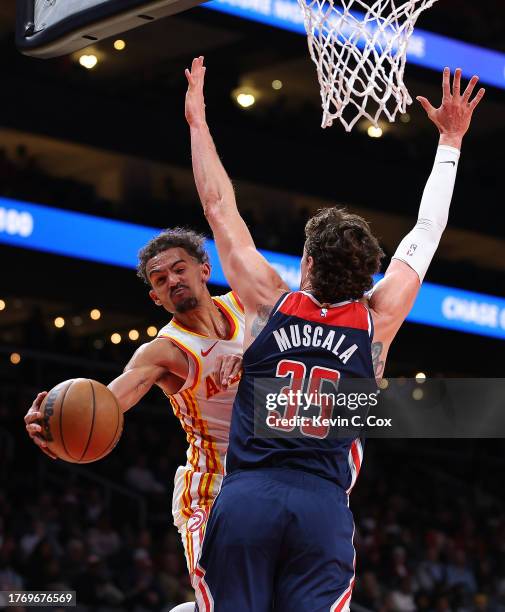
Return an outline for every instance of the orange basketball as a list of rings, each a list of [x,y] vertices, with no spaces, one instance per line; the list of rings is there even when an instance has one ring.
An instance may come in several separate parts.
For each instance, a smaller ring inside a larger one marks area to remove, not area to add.
[[[63,460],[74,463],[87,463],[99,460],[112,451],[121,436],[123,425],[123,414],[114,395],[106,386],[94,380],[79,378],[63,382],[54,387],[43,400],[40,410],[42,414],[42,435],[48,443],[48,449]]]

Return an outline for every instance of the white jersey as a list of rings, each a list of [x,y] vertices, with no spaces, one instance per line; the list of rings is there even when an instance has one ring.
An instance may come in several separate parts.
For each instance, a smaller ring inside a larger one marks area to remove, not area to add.
[[[186,465],[179,468],[176,473],[173,501],[174,522],[179,529],[199,508],[207,512],[219,490],[224,472],[224,458],[227,450],[233,403],[240,376],[236,377],[225,392],[219,389],[212,375],[218,356],[243,353],[244,327],[244,313],[242,305],[234,293],[230,292],[222,296],[213,297],[214,302],[225,316],[230,324],[231,334],[228,340],[220,340],[204,336],[186,328],[173,319],[159,332],[158,337],[168,339],[188,355],[189,369],[188,377],[179,392],[169,397],[175,414],[187,435],[188,447]]]

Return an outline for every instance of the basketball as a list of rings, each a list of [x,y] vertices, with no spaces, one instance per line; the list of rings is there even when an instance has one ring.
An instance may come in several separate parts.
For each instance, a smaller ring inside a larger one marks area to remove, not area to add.
[[[112,392],[104,385],[94,380],[78,378],[65,381],[54,387],[45,397],[40,409],[42,416],[42,435],[48,443],[48,449],[64,461],[75,463],[89,463],[101,459],[111,452],[120,438],[123,427],[123,414]]]

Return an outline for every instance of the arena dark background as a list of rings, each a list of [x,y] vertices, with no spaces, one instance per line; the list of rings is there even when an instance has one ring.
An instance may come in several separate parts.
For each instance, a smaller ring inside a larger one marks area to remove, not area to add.
[[[368,217],[389,256],[415,219],[422,190],[432,164],[438,134],[414,102],[409,123],[398,122],[376,140],[357,128],[349,135],[338,125],[322,132],[316,76],[303,37],[199,8],[125,35],[127,50],[117,54],[108,40],[97,46],[101,62],[88,72],[71,57],[42,61],[21,56],[13,46],[14,1],[4,0],[0,6],[1,125],[0,130],[0,195],[160,227],[184,224],[208,232],[192,182],[188,131],[184,118],[185,69],[196,54],[207,56],[207,115],[221,157],[236,186],[238,201],[259,247],[301,254],[304,219],[318,207],[340,202]],[[171,525],[170,500],[174,467],[184,462],[185,440],[167,402],[157,389],[126,415],[125,434],[115,452],[101,463],[77,469],[42,457],[25,436],[22,418],[36,393],[70,377],[88,376],[106,383],[119,374],[151,324],[160,327],[168,317],[152,305],[145,287],[132,271],[2,246],[0,298],[8,305],[0,314],[0,588],[73,585],[88,609],[162,610],[191,597],[178,536]],[[369,441],[364,467],[351,501],[356,518],[357,578],[354,601],[369,610],[505,611],[505,515],[503,505],[504,442],[499,440],[465,441],[451,440]],[[427,280],[496,295],[504,295],[503,181],[505,92],[488,87],[464,144],[449,225]],[[502,377],[503,341],[406,323],[392,346],[386,371],[387,376],[412,376],[420,370],[429,376]],[[505,51],[502,1],[441,0],[420,18],[419,27],[494,49]],[[440,100],[440,74],[407,65],[407,83],[412,94]],[[234,104],[232,93],[241,83],[253,83],[262,94],[256,105],[246,111]],[[139,342],[110,343],[111,332],[127,333],[133,327],[142,332]],[[89,318],[90,308],[100,308],[103,318],[93,323]],[[57,315],[68,322],[61,331],[52,324]],[[281,78],[284,88],[275,93],[269,83]],[[150,491],[138,492],[140,473]],[[14,351],[22,356],[18,366],[9,361]]]

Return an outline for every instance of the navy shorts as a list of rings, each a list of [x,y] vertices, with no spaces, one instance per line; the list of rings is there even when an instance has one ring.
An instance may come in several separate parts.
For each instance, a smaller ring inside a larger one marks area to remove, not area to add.
[[[346,493],[334,483],[313,474],[297,470],[271,468],[238,471],[224,478],[222,489],[214,503],[206,529],[200,561],[195,570],[197,606],[198,612],[346,612],[349,608],[354,581],[355,553],[353,545],[354,524]]]

